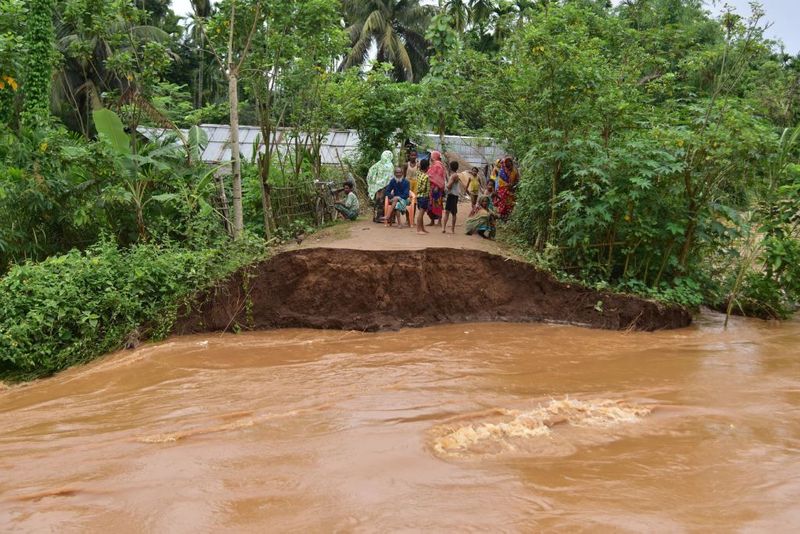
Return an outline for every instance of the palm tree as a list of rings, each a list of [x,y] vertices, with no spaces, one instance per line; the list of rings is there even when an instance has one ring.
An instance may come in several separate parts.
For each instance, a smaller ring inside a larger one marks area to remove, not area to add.
[[[470,0],[469,5],[470,22],[474,24],[488,23],[497,10],[497,2],[494,0]]]
[[[103,23],[93,27],[80,27],[62,17],[57,20],[57,38],[56,45],[64,60],[57,72],[53,92],[53,99],[56,109],[70,127],[88,137],[90,133],[89,119],[90,111],[100,106],[100,94],[110,91],[118,91],[121,95],[130,94],[135,84],[107,66],[107,60],[117,52],[127,51],[133,53],[137,47],[149,41],[169,43],[171,38],[165,31],[154,26],[134,25],[116,13],[104,12],[96,17]]]
[[[365,64],[374,49],[376,59],[380,62],[387,62],[394,65],[396,78],[417,82],[426,72],[428,65],[426,53],[428,48],[424,35],[431,17],[431,8],[420,5],[419,0],[344,0],[344,11],[347,28],[353,48],[340,66],[346,68]]]
[[[486,52],[497,49],[497,44],[493,39],[490,29],[497,21],[498,13],[498,2],[495,0],[469,0],[468,7],[468,32],[473,47],[480,51]]]
[[[499,50],[505,41],[516,31],[522,28],[531,18],[534,13],[542,10],[546,12],[552,0],[469,0],[469,32],[472,38],[473,45],[477,50],[485,52]]]
[[[191,22],[191,32],[194,40],[193,44],[197,45],[198,61],[197,76],[194,99],[194,105],[198,108],[203,107],[204,103],[204,89],[205,85],[204,78],[204,73],[207,67],[205,53],[205,42],[204,35],[200,26],[194,18]],[[211,16],[212,10],[211,0],[191,0],[194,15],[195,19],[205,20]]]
[[[452,27],[458,34],[463,34],[467,29],[471,13],[467,3],[465,0],[446,0],[444,4],[444,12],[449,16]]]

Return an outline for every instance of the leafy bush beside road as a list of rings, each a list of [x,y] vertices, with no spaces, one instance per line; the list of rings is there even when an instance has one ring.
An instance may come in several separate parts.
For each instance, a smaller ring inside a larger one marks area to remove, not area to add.
[[[136,344],[141,339],[158,339],[169,333],[180,300],[266,253],[264,247],[256,241],[243,240],[218,247],[190,250],[170,245],[138,244],[127,250],[109,242],[102,242],[82,252],[75,250],[40,262],[15,266],[0,281],[0,378],[24,379],[51,374],[74,364],[86,361],[129,344]]]

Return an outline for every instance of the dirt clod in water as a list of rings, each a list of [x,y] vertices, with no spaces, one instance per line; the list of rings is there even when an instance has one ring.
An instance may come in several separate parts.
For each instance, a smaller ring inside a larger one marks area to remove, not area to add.
[[[480,251],[441,248],[412,251],[372,251],[341,249],[314,248],[283,253],[236,273],[218,287],[197,296],[194,306],[183,310],[174,330],[178,334],[239,328],[260,329],[302,327],[372,331],[422,326],[440,323],[497,321],[526,322],[546,321],[609,329],[655,330],[684,327],[691,323],[690,313],[678,306],[669,306],[631,296],[600,292],[577,285],[564,284],[527,264]]]

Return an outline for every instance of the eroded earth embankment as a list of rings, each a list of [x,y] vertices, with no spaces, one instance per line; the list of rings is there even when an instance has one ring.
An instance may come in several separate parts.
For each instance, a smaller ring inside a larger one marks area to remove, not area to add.
[[[262,329],[297,327],[373,331],[454,322],[482,322],[493,321],[526,322],[540,321],[566,323],[609,329],[657,330],[684,327],[691,323],[690,313],[678,306],[669,306],[631,296],[600,292],[577,285],[564,284],[528,264],[480,251],[441,248],[407,251],[312,248],[282,253],[236,273],[214,289],[198,295],[193,307],[181,311],[174,332],[183,334],[239,328]]]

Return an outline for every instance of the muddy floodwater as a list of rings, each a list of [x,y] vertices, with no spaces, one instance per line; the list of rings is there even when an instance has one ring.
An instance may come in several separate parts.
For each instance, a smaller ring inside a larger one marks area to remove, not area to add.
[[[384,333],[300,330],[183,337],[117,354],[37,383],[0,390],[0,527],[9,532],[45,532],[386,531],[407,530],[444,531],[683,531],[800,531],[800,322],[774,324],[738,319],[724,332],[719,316],[703,315],[690,328],[652,333],[611,332],[541,324],[460,324]]]

